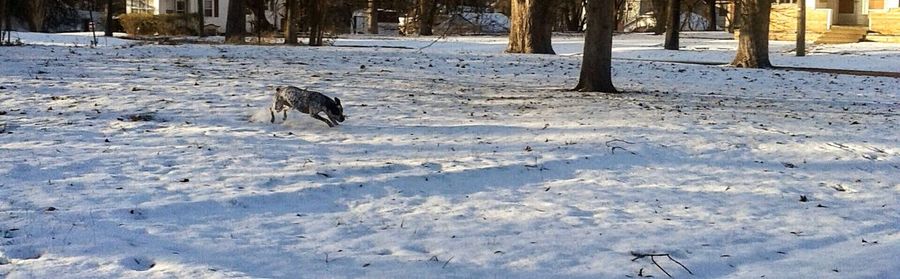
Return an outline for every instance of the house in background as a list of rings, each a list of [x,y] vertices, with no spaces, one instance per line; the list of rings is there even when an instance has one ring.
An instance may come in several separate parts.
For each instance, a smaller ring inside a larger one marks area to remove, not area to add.
[[[900,0],[799,0],[805,2],[807,8],[806,17],[806,38],[817,43],[851,43],[866,40],[888,42],[900,42]],[[795,40],[797,31],[798,0],[778,0],[772,7],[770,31],[770,38],[776,40]]]
[[[145,13],[157,15],[168,14],[192,14],[197,13],[198,9],[197,0],[126,0],[126,13]],[[227,19],[228,8],[229,0],[203,0],[203,8],[204,22],[207,31],[215,31],[215,33],[224,33]],[[274,24],[277,29],[281,29],[283,14],[283,2],[286,0],[267,0],[265,15],[268,21]],[[248,16],[247,20],[248,32],[252,27],[254,20],[253,16]]]

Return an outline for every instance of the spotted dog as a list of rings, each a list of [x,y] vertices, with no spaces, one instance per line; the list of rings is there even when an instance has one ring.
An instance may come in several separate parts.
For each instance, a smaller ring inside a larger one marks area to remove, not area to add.
[[[298,88],[293,86],[288,86],[284,87],[278,86],[276,90],[273,103],[270,109],[271,118],[270,122],[274,123],[275,119],[275,113],[280,112],[284,113],[283,120],[287,120],[287,110],[294,109],[307,114],[314,118],[324,122],[331,127],[338,125],[338,122],[343,122],[345,118],[340,100],[336,96],[333,100],[327,96],[321,93]],[[318,114],[323,111],[329,119],[326,119]]]

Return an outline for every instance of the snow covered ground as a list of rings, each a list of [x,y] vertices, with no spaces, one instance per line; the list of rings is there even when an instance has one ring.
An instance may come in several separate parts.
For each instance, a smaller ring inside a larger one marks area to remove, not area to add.
[[[694,274],[665,257],[653,258],[675,278],[898,278],[900,268],[900,136],[897,132],[900,94],[898,79],[624,60],[614,61],[615,82],[623,94],[586,94],[562,90],[576,84],[580,63],[578,38],[560,38],[555,46],[561,56],[501,54],[504,44],[499,38],[453,38],[426,49],[197,45],[138,45],[122,40],[97,48],[74,47],[59,36],[47,35],[57,43],[33,39],[30,46],[0,48],[0,266],[0,278],[222,278],[229,277],[304,278],[630,278],[667,276],[648,257],[637,259],[631,253],[668,253]],[[314,89],[343,99],[348,120],[337,129],[293,112],[284,123],[269,124],[267,110],[274,86],[287,84]],[[773,46],[775,64],[897,70],[900,53],[894,46],[866,43],[822,48],[806,58],[794,58]],[[685,39],[690,51],[658,51],[662,37],[619,35],[616,58],[705,59],[727,63],[735,42],[718,39]],[[354,39],[339,40],[337,45],[392,45],[416,48],[428,44],[428,39]]]

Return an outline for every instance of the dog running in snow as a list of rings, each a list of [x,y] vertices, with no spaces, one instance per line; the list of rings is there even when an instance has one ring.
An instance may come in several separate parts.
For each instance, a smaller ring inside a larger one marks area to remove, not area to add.
[[[338,125],[338,122],[343,122],[345,118],[340,100],[336,96],[333,100],[327,96],[318,92],[302,89],[292,86],[281,87],[280,85],[276,90],[273,103],[270,109],[271,118],[270,122],[274,123],[275,119],[275,113],[284,112],[283,120],[287,120],[287,110],[294,109],[307,114],[314,118],[324,122],[331,127]],[[328,119],[326,119],[318,114],[324,111]]]

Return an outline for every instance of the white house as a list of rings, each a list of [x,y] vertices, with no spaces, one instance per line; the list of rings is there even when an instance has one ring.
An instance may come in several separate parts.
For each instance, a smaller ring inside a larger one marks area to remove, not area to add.
[[[156,15],[169,14],[197,13],[198,9],[197,0],[126,0],[126,13],[147,13]],[[204,20],[208,30],[213,29],[221,33],[225,32],[225,28],[227,17],[229,0],[202,0]],[[284,15],[283,2],[286,0],[267,0],[265,15],[269,22],[279,29],[281,28]],[[252,14],[247,18],[248,30],[252,27],[253,21]]]

